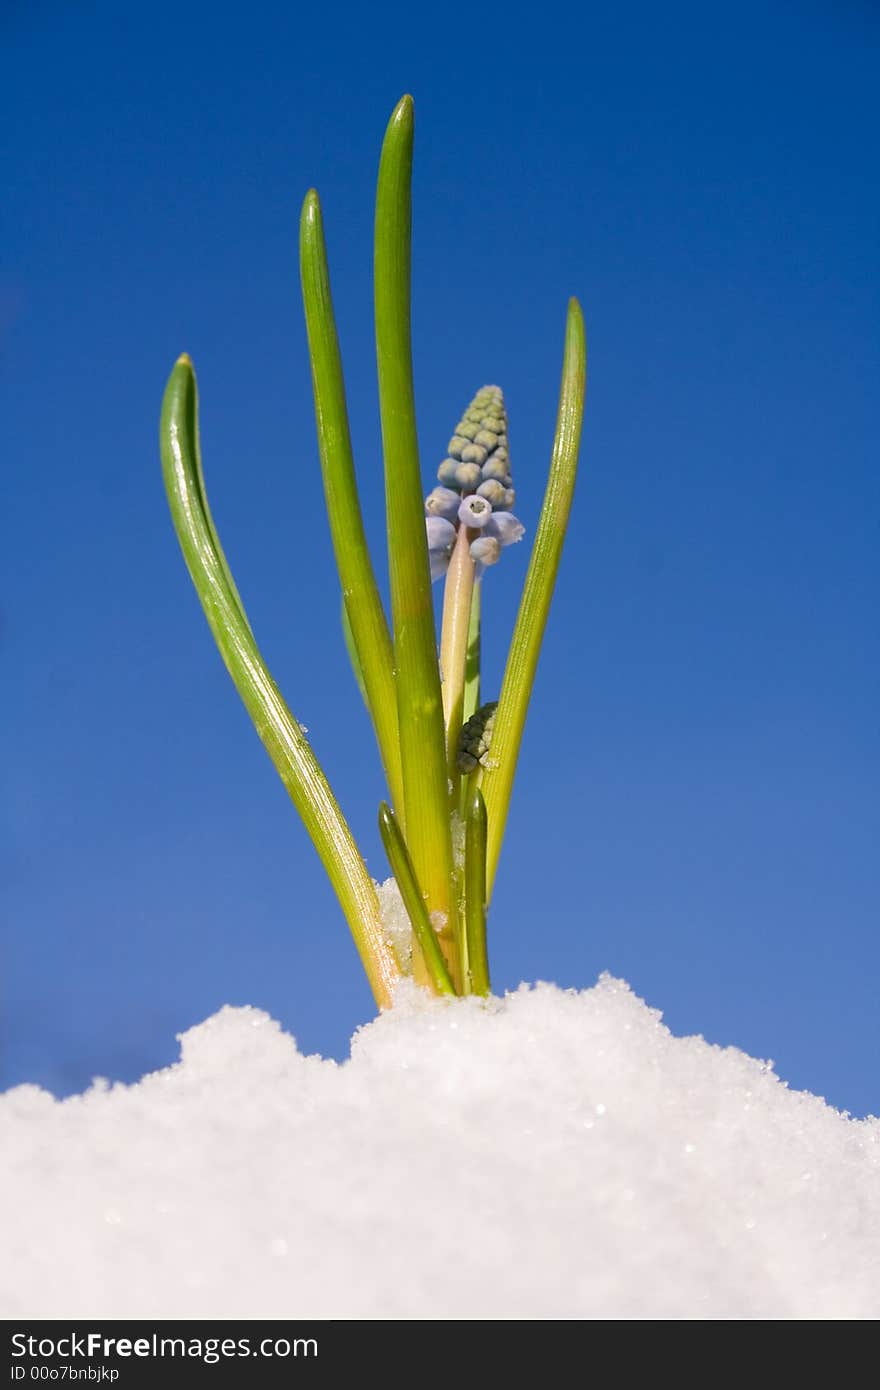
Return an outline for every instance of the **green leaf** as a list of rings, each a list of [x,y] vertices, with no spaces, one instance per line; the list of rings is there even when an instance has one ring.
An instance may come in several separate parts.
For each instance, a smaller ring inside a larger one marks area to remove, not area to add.
[[[344,640],[352,669],[359,691],[369,713],[370,706],[359,653],[355,641],[344,596],[341,602],[341,620]]]
[[[586,346],[583,319],[579,304],[572,298],[568,307],[559,408],[548,482],[507,661],[493,729],[489,767],[480,768],[478,783],[484,794],[488,817],[488,887],[491,894],[507,817],[518,755],[567,526],[576,477],[584,405],[586,370]]]
[[[488,995],[490,991],[486,930],[487,887],[486,874],[487,834],[487,814],[484,799],[479,789],[475,789],[469,797],[465,827],[465,922],[467,953],[467,966],[466,975],[469,993]]]
[[[401,971],[382,924],[376,890],[322,770],[300,726],[287,707],[258,650],[208,512],[198,442],[198,413],[196,381],[191,361],[185,354],[176,362],[164,394],[160,428],[160,446],[163,474],[174,525],[189,572],[221,655],[262,740],[311,837],[340,901],[379,1007],[389,1007]]]
[[[385,468],[389,569],[399,732],[402,760],[406,838],[416,874],[427,895],[429,911],[442,913],[447,920],[446,939],[455,939],[451,890],[452,855],[442,706],[414,402],[410,329],[411,181],[414,123],[412,98],[405,95],[395,109],[388,126],[381,155],[376,202],[374,280],[378,384]]]
[[[455,989],[436,933],[431,923],[424,898],[420,889],[406,845],[391,808],[383,801],[379,808],[379,828],[388,859],[398,886],[433,989],[438,994],[455,995]]]
[[[372,718],[392,800],[397,807],[403,805],[403,785],[397,722],[397,700],[394,682],[392,644],[366,540],[356,482],[340,352],[334,316],[320,204],[317,193],[312,189],[305,198],[300,221],[300,271],[310,358],[319,451],[329,523],[353,647],[357,657],[365,691],[365,701]]]

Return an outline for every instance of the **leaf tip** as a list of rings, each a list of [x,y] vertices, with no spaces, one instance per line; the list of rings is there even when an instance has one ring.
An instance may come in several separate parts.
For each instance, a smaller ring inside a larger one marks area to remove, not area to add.
[[[395,132],[402,136],[411,136],[414,128],[414,100],[410,94],[405,94],[399,100],[392,113],[388,126],[388,134]]]

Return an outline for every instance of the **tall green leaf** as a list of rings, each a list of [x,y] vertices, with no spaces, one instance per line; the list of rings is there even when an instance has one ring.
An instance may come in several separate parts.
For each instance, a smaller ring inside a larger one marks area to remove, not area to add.
[[[378,384],[385,466],[389,568],[399,731],[402,760],[406,840],[430,912],[444,915],[447,941],[455,930],[450,884],[452,860],[442,706],[415,413],[410,332],[411,180],[414,129],[413,100],[405,95],[395,109],[388,126],[381,155],[376,202],[374,278]]]
[[[314,189],[305,197],[300,222],[300,271],[310,358],[319,451],[329,523],[348,621],[393,804],[403,806],[403,788],[391,641],[364,530],[353,459],[340,350],[333,309],[320,202]]]
[[[488,819],[487,865],[488,890],[491,894],[505,828],[516,767],[543,636],[550,607],[569,516],[576,477],[586,383],[586,346],[583,317],[577,300],[571,299],[568,306],[559,407],[548,482],[510,647],[494,722],[489,766],[479,768],[478,784],[484,795]]]

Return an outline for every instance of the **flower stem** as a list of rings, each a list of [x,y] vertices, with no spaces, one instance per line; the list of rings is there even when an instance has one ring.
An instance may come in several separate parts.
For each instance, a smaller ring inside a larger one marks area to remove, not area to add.
[[[443,705],[446,735],[447,768],[452,800],[455,805],[459,774],[457,766],[457,747],[463,721],[474,583],[474,565],[469,552],[471,533],[463,524],[458,533],[446,577],[441,632],[440,659]]]
[[[480,587],[474,583],[474,565],[469,552],[471,533],[463,524],[459,529],[446,577],[441,633],[440,664],[446,733],[447,770],[450,810],[462,815],[464,790],[457,761],[458,745],[464,715],[473,597]],[[454,859],[452,881],[456,954],[456,981],[462,991],[467,992],[468,968],[468,943],[464,912],[465,894],[464,863]]]
[[[481,625],[481,598],[482,584],[474,583],[472,591],[470,617],[467,642],[467,655],[465,669],[465,685],[462,715],[462,722],[466,722],[476,711],[480,704]]]

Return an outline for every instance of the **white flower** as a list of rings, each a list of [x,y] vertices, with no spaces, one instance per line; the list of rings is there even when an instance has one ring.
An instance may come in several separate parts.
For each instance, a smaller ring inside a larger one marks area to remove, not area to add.
[[[461,499],[458,493],[447,487],[437,486],[428,495],[425,500],[425,508],[428,515],[440,517],[452,522],[456,518]]]
[[[426,530],[429,549],[451,548],[455,544],[456,528],[451,522],[443,518],[429,515],[426,519]]]
[[[451,557],[451,552],[447,550],[441,551],[429,551],[430,577],[432,583],[443,578],[449,568]]]
[[[492,515],[492,505],[487,499],[476,494],[472,494],[463,499],[458,510],[458,516],[461,523],[467,527],[481,529],[488,523]]]
[[[432,582],[443,576],[448,568],[457,533],[455,527],[450,521],[438,516],[426,516],[426,529]]]
[[[521,540],[525,532],[525,527],[510,511],[492,512],[485,526],[485,534],[498,540],[501,546],[507,546]]]
[[[499,560],[501,552],[501,543],[496,537],[484,535],[472,542],[469,549],[471,557],[477,566],[477,576],[478,578],[482,568],[495,564]]]

